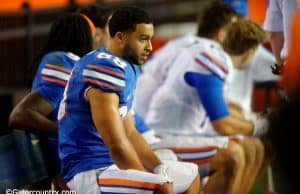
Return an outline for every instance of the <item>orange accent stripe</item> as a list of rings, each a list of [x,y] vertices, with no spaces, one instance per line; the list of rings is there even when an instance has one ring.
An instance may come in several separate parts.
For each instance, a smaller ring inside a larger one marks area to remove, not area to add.
[[[203,147],[199,148],[201,147],[189,148],[184,148],[170,147],[166,149],[170,149],[175,152],[198,152],[211,151],[215,149],[219,149],[218,148],[217,146],[205,146],[207,147]]]
[[[207,164],[211,162],[211,158],[207,158],[209,159],[197,160],[184,160],[182,161],[194,163],[200,166],[200,165],[204,165]]]
[[[87,67],[98,70],[102,72],[104,72],[120,78],[124,78],[124,75],[120,73],[118,73],[108,69],[94,65],[90,64],[88,64]]]
[[[66,73],[70,74],[71,73],[71,69],[70,71],[69,69],[54,65],[50,64],[46,64],[45,66],[50,68],[65,72]]]
[[[206,52],[204,52],[202,53],[212,61],[225,72],[228,73],[228,69],[227,69],[215,59],[210,55]]]
[[[126,179],[110,178],[98,178],[98,184],[103,185],[117,185],[128,186],[141,188],[156,189],[159,187],[159,184],[152,183],[148,182],[144,182],[131,180]]]
[[[53,82],[60,85],[65,87],[66,86],[66,82],[52,78],[44,76],[41,76],[42,79],[48,81]]]
[[[121,89],[117,87],[111,85],[107,83],[100,81],[86,78],[82,79],[86,82],[88,82],[95,83],[95,84],[107,87],[113,90],[120,91],[121,91]]]

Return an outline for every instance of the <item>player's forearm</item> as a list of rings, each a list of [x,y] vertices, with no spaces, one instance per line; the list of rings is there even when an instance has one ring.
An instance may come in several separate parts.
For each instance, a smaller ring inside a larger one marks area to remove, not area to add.
[[[284,40],[283,33],[281,32],[270,32],[270,42],[272,49],[274,55],[279,65],[283,64],[282,63],[282,59],[280,54],[283,47]]]
[[[150,147],[144,139],[137,131],[133,131],[128,138],[130,140],[143,164],[148,171],[152,172],[155,167],[161,163],[160,159],[156,156]]]
[[[233,117],[244,118],[244,112],[241,106],[233,102],[229,101],[227,102],[229,107],[230,115],[231,115],[235,116]]]
[[[222,135],[233,135],[237,134],[252,135],[254,126],[252,122],[247,120],[238,118],[230,115],[224,118],[220,119],[216,121],[213,121],[213,125],[217,132]]]
[[[50,136],[58,136],[58,124],[48,119],[47,117],[36,111],[28,109],[20,111],[13,111],[10,116],[9,119],[9,125],[12,127],[32,132],[38,134],[46,134]]]
[[[114,145],[108,145],[109,150],[112,158],[117,166],[121,169],[134,169],[138,170],[145,171],[145,170],[139,158],[132,145],[128,141],[124,141]]]

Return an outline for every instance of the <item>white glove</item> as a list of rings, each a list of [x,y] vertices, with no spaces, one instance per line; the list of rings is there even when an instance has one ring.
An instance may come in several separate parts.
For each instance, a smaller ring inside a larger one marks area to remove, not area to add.
[[[160,175],[165,178],[165,183],[171,183],[173,182],[172,178],[171,180],[167,173],[167,169],[168,169],[167,165],[163,164],[160,164],[158,165],[154,168],[153,173],[158,174],[156,175]]]
[[[254,125],[253,134],[253,136],[260,136],[265,134],[268,130],[269,126],[269,122],[266,118],[259,116],[255,114],[252,114],[250,118],[251,122],[252,121]]]

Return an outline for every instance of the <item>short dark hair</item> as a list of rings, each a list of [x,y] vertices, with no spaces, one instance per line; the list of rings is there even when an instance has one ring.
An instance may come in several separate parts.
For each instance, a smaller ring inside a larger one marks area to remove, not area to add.
[[[111,14],[112,14],[112,10],[110,7],[102,5],[97,4],[93,4],[87,7],[83,7],[79,12],[84,14],[93,21],[94,25],[99,28],[104,29],[108,22],[108,19]]]
[[[118,7],[113,13],[111,18],[109,22],[109,32],[111,37],[114,37],[117,32],[134,31],[137,24],[144,23],[148,24],[153,23],[152,19],[150,17],[144,10],[136,7]]]
[[[266,32],[257,24],[256,23],[246,19],[240,19],[236,22],[232,23],[228,29],[227,34],[223,42],[223,47],[226,52],[230,54],[236,55],[240,55],[250,49],[255,48],[261,43],[263,42],[266,36]]]
[[[198,16],[198,36],[213,39],[214,37],[221,28],[231,23],[232,17],[237,15],[233,8],[229,6],[218,0],[211,0],[209,1],[204,3],[204,5],[199,9]]]

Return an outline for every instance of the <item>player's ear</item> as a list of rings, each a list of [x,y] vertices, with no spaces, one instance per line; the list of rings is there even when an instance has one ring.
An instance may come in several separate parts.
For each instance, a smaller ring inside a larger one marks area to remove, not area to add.
[[[125,42],[126,42],[127,38],[126,34],[122,32],[117,32],[115,36],[119,43],[121,44]]]

